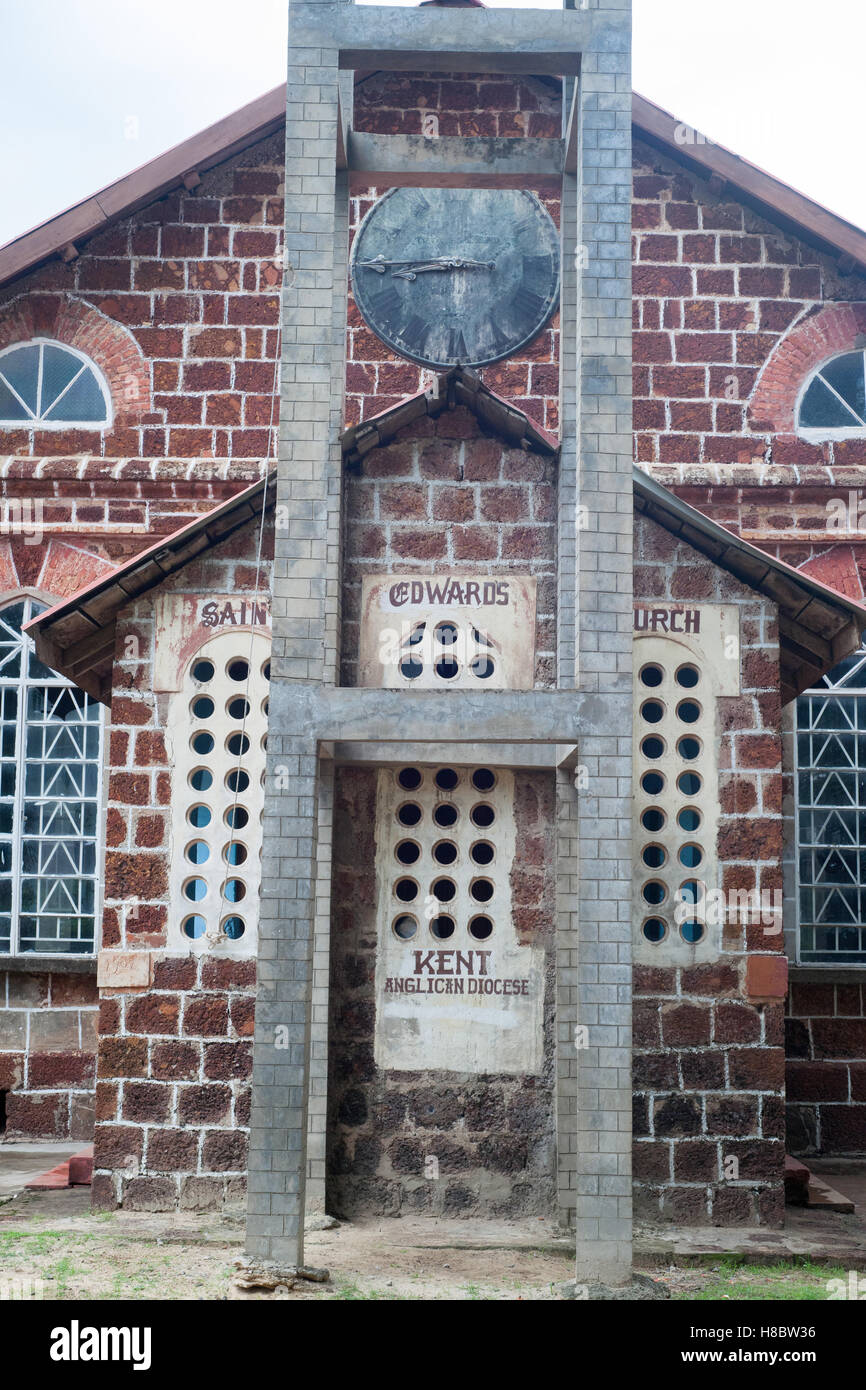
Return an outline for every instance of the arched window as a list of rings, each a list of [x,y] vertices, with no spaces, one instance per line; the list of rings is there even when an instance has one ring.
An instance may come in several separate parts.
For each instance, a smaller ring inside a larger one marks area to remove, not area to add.
[[[839,355],[827,362],[810,376],[799,402],[797,420],[799,430],[808,438],[841,438],[864,435],[866,431],[866,352],[858,350]]]
[[[76,350],[49,340],[38,339],[22,344],[16,344],[0,352],[0,426],[38,425],[44,427],[79,425],[107,425],[111,416],[111,398],[106,384],[92,362]]]
[[[37,659],[32,641],[22,632],[23,625],[47,607],[25,594],[0,609],[0,954],[93,954],[96,934],[102,721],[101,705]]]
[[[797,701],[796,778],[799,960],[806,964],[866,965],[866,735],[866,643],[845,659]]]

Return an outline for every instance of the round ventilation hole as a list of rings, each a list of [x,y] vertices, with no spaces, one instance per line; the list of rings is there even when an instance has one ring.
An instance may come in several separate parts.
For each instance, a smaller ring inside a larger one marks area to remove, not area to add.
[[[480,915],[473,918],[469,923],[468,930],[470,935],[477,940],[486,940],[491,936],[493,929],[493,924],[490,918],[484,915]]]

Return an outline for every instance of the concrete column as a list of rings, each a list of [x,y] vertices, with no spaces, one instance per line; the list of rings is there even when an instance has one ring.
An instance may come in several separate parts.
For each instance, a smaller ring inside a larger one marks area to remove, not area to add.
[[[604,694],[631,692],[633,524],[632,520],[631,331],[631,0],[600,0],[608,18],[620,21],[602,50],[584,52],[580,81],[580,114],[577,198],[582,254],[576,321],[578,369],[577,421],[579,448],[577,499],[582,524],[577,534],[577,663],[579,688]],[[585,787],[578,795],[577,844],[578,870],[577,1021],[580,1028],[576,1080],[576,1198],[577,1280],[620,1284],[630,1281],[632,1257],[631,1136],[631,732],[611,719],[609,731],[583,740],[578,751]]]
[[[314,920],[320,957],[324,946],[321,924],[329,913],[331,801],[328,775],[320,776],[315,742],[292,725],[287,696],[292,683],[336,684],[339,643],[340,434],[344,361],[348,199],[346,178],[336,170],[339,79],[337,47],[303,47],[294,43],[290,8],[287,90],[285,209],[286,262],[282,304],[281,398],[273,592],[273,646],[250,1155],[247,1248],[251,1256],[302,1265],[311,1036],[315,1034],[317,1071],[313,1108],[314,1149],[310,1156],[316,1201],[324,1199],[323,1112],[327,1033],[327,973],[317,958],[315,988],[313,977]],[[322,0],[323,20],[336,8]]]

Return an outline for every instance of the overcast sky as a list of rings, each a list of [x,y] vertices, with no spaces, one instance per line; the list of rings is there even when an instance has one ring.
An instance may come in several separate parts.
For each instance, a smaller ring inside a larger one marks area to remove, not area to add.
[[[0,39],[3,77],[0,86],[0,244],[56,213],[271,88],[284,78],[287,0],[0,0]],[[863,162],[865,5],[857,0],[695,0],[634,0],[634,85],[637,90],[698,129],[861,226],[866,228],[866,179]],[[559,8],[543,0],[532,7]]]

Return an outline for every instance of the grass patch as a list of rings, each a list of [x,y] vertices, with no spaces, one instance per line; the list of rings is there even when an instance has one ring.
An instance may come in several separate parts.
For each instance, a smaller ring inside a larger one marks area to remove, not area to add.
[[[847,1279],[847,1272],[839,1266],[820,1265],[806,1259],[772,1264],[750,1264],[740,1257],[729,1257],[717,1263],[700,1283],[696,1277],[695,1287],[678,1289],[671,1294],[674,1301],[826,1301],[831,1296],[827,1285],[831,1279]]]

